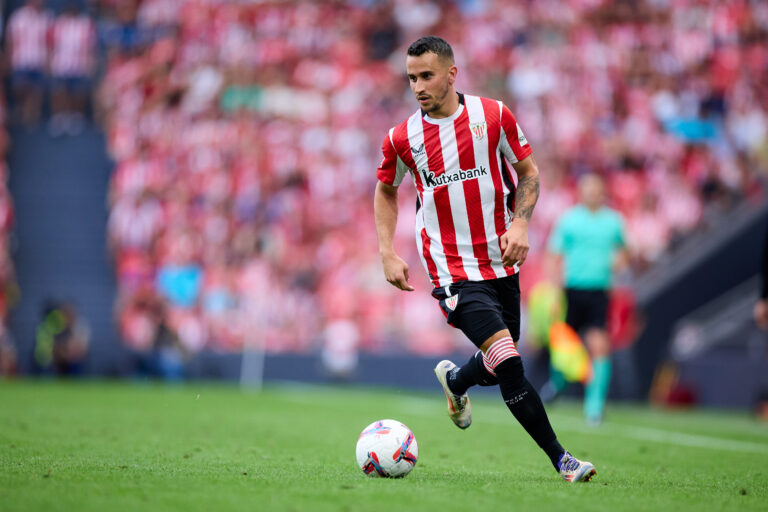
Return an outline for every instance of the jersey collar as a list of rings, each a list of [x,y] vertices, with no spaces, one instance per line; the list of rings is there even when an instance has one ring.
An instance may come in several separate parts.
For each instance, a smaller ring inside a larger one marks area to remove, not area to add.
[[[463,94],[457,92],[459,101],[459,106],[455,112],[450,116],[444,118],[440,118],[436,119],[432,118],[425,112],[421,109],[422,118],[427,122],[438,125],[443,124],[449,123],[453,123],[463,112],[465,107],[465,100]]]

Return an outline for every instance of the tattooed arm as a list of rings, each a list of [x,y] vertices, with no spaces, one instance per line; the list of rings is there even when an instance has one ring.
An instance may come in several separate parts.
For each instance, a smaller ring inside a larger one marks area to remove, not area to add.
[[[515,219],[524,219],[527,223],[530,219],[532,214],[540,192],[540,185],[538,168],[532,155],[513,165],[518,177],[518,182],[515,199]]]
[[[529,244],[527,230],[528,224],[539,196],[540,186],[538,168],[532,155],[513,165],[518,177],[518,183],[515,198],[515,215],[512,223],[500,240],[500,245],[503,252],[502,261],[507,268],[515,264],[519,266],[523,264],[529,251]]]

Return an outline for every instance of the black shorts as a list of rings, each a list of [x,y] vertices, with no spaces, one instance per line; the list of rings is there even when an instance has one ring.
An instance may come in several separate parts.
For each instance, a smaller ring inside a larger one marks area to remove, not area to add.
[[[461,330],[478,348],[492,335],[505,329],[509,330],[514,341],[518,341],[520,334],[520,299],[519,276],[515,275],[484,281],[462,281],[443,288],[436,288],[432,294],[439,302],[441,308],[449,324]]]
[[[567,303],[567,308],[566,323],[578,333],[584,329],[591,328],[596,328],[605,329],[607,316],[608,302],[608,294],[606,290],[600,289],[578,289],[566,288],[565,291]]]

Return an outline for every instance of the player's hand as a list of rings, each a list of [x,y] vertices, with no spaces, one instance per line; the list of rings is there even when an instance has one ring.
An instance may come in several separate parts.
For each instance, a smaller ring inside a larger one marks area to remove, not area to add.
[[[758,327],[763,330],[768,330],[768,300],[764,299],[761,299],[756,302],[753,312],[754,319]]]
[[[382,256],[382,264],[386,280],[395,287],[405,291],[412,291],[415,289],[408,283],[409,279],[409,268],[406,262],[394,253]]]
[[[505,267],[511,267],[515,265],[521,266],[527,257],[528,252],[530,248],[527,231],[528,225],[527,221],[515,218],[509,228],[500,238],[500,247],[502,251],[502,261]]]

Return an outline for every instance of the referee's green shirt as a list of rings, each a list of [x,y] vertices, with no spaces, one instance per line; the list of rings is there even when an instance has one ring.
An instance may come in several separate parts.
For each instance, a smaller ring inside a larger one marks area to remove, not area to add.
[[[560,217],[551,234],[548,245],[549,251],[563,256],[564,286],[568,288],[585,289],[607,289],[611,286],[612,268],[617,250],[625,246],[625,241],[623,220],[619,213],[607,207],[603,207],[593,213],[583,205],[577,205],[568,210]]]

